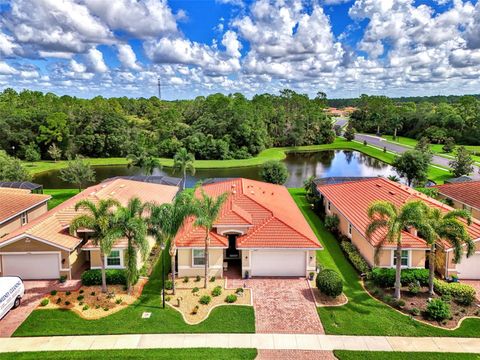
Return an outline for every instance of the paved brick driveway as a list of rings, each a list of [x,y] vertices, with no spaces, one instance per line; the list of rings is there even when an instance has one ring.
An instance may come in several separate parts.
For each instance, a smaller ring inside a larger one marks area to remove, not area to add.
[[[255,278],[247,280],[236,279],[228,280],[228,287],[234,288],[243,286],[243,284],[252,289],[255,312],[256,324],[256,333],[291,333],[314,334],[324,334],[324,330],[319,318],[312,293],[306,279],[284,278]]]
[[[52,290],[55,289],[59,291],[64,291],[77,289],[80,285],[79,280],[72,280],[62,284],[55,280],[50,281],[46,280],[44,281],[24,281],[25,293],[20,306],[16,309],[10,311],[4,318],[0,320],[0,337],[10,337],[16,330],[38,305],[42,298]]]
[[[265,350],[259,349],[257,354],[256,360],[289,360],[293,359],[298,360],[335,360],[336,358],[331,351],[300,350]]]

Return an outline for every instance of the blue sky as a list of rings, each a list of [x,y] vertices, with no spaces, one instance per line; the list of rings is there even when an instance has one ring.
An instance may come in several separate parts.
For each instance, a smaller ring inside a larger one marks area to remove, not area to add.
[[[156,83],[159,75],[163,85],[163,97],[167,99],[191,98],[216,92],[228,93],[241,92],[250,97],[257,93],[276,92],[286,87],[314,96],[317,91],[325,91],[330,98],[357,96],[362,93],[396,96],[480,93],[480,6],[477,1],[449,0],[302,0],[115,0],[0,0],[0,88],[30,89],[84,97],[103,96],[149,97],[157,94]]]

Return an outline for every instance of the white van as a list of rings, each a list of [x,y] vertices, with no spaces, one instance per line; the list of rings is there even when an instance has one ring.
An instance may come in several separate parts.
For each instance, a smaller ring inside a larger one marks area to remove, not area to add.
[[[0,277],[0,320],[8,313],[8,311],[19,306],[21,301],[21,299],[24,295],[25,291],[24,285],[22,281],[19,277]]]

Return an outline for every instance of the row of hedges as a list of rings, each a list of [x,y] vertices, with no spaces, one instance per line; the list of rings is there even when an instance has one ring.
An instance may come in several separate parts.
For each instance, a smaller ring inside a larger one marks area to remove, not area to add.
[[[343,250],[354,267],[361,273],[367,273],[370,271],[370,267],[368,264],[359,252],[357,248],[349,241],[345,241],[345,240],[340,243],[340,244]]]
[[[435,278],[434,283],[434,291],[438,294],[442,296],[446,295],[451,296],[453,300],[459,304],[464,305],[470,305],[474,302],[476,297],[476,293],[475,289],[471,286],[466,284],[456,283],[449,283]]]
[[[376,285],[385,288],[390,287],[394,287],[395,283],[395,278],[396,270],[393,268],[373,268],[369,275],[369,279],[373,281]],[[429,282],[429,269],[402,269],[401,274],[401,280],[402,286],[407,286],[413,283],[418,282],[422,286],[428,286]]]
[[[122,269],[106,269],[106,281],[108,285],[127,285],[127,280],[126,271]],[[81,281],[84,286],[93,286],[102,284],[101,269],[94,269],[92,270],[88,270],[84,272],[81,276]]]

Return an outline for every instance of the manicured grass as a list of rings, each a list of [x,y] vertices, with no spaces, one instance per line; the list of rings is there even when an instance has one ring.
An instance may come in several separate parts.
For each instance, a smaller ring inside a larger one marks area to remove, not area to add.
[[[354,351],[336,350],[333,354],[340,360],[381,360],[385,359],[394,360],[403,360],[407,359],[412,360],[422,360],[426,359],[431,360],[476,360],[480,359],[480,355],[476,354],[462,353],[417,352],[376,352]]]
[[[267,149],[256,156],[248,159],[224,160],[195,160],[195,166],[197,169],[208,168],[218,168],[241,167],[255,166],[260,165],[270,160],[284,160],[287,152],[311,152],[327,150],[353,150],[358,151],[387,163],[392,164],[395,155],[388,153],[384,153],[382,149],[371,146],[366,146],[360,143],[347,141],[342,138],[338,138],[331,144],[314,145],[293,147],[282,147]],[[35,174],[47,171],[60,169],[66,166],[66,161],[52,162],[54,161],[42,161],[33,163],[25,163],[31,174]],[[448,171],[432,167],[429,169],[429,179],[439,184],[451,177]],[[98,158],[96,159],[89,159],[90,163],[97,166],[106,165],[124,165],[129,162],[123,158]],[[161,158],[160,160],[163,166],[168,167],[173,166],[173,159]]]
[[[52,197],[52,198],[48,203],[48,208],[49,210],[59,205],[70,198],[78,194],[78,190],[76,189],[44,189],[44,194],[53,196]]]
[[[404,137],[399,137],[394,141],[392,135],[386,135],[382,137],[384,137],[388,142],[395,143],[414,148],[418,142],[418,140],[410,138]],[[433,153],[443,156],[448,157],[453,157],[455,153],[445,153],[442,148],[444,146],[441,144],[432,144],[430,147]],[[480,153],[480,146],[466,145],[465,146],[469,151]],[[480,156],[473,155],[473,159],[480,164]]]
[[[90,360],[104,359],[108,360],[125,359],[136,359],[140,360],[147,359],[170,360],[189,360],[193,359],[214,360],[221,360],[225,359],[238,360],[254,360],[257,354],[257,349],[239,349],[207,348],[189,348],[187,349],[142,349],[102,350],[72,351],[23,352],[9,353],[0,353],[0,360],[25,360],[29,359],[34,360],[38,359],[79,360]]]
[[[336,239],[325,229],[322,221],[312,210],[310,204],[306,201],[304,189],[289,189],[292,196],[323,245],[325,249],[317,252],[317,259],[324,267],[338,270],[344,282],[344,292],[349,300],[348,304],[338,307],[326,307],[318,308],[319,315],[327,334],[360,335],[412,336],[476,337],[480,335],[480,319],[465,319],[460,328],[453,331],[446,330],[430,326],[411,319],[407,316],[403,315],[384,304],[369,296],[362,287],[358,274],[345,257]]]
[[[209,317],[198,325],[189,325],[185,323],[180,313],[168,306],[163,309],[160,295],[162,286],[161,277],[161,260],[156,265],[149,281],[145,286],[142,294],[137,302],[123,310],[98,320],[85,320],[70,310],[47,310],[41,309],[35,310],[17,330],[13,336],[41,336],[64,335],[111,334],[150,333],[255,333],[255,320],[253,306],[221,306],[213,309]],[[151,318],[147,319],[141,318],[143,312],[152,312]]]

